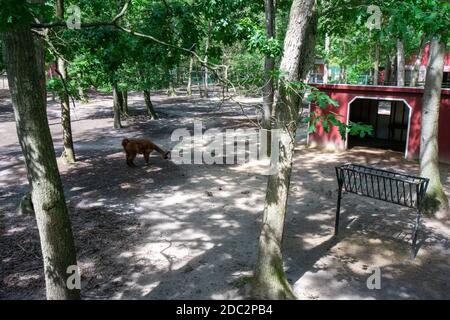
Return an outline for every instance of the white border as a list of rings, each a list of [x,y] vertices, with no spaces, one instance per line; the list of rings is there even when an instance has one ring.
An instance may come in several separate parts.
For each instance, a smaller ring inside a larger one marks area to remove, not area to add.
[[[405,155],[405,159],[407,159],[409,154],[408,152],[409,150],[410,131],[411,127],[411,121],[412,117],[413,109],[408,103],[405,99],[393,98],[378,97],[364,96],[356,96],[348,103],[347,108],[347,125],[349,125],[350,120],[351,104],[356,101],[355,100],[359,99],[385,101],[396,101],[403,102],[409,109],[409,115],[408,124],[407,137]],[[346,135],[345,146],[345,150],[348,150],[348,140],[349,136],[348,131]]]

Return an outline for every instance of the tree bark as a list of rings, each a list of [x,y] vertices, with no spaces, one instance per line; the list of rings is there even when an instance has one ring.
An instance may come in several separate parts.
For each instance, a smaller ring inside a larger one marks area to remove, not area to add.
[[[224,69],[223,73],[224,81],[226,83],[222,84],[222,97],[224,100],[226,96],[229,92],[229,81],[228,83],[229,77],[229,69],[228,62],[227,60],[224,64]]]
[[[374,68],[373,73],[374,71],[373,80],[373,85],[377,86],[378,84],[379,86],[379,74],[380,56],[380,43],[381,42],[377,41],[375,49],[375,57]]]
[[[170,79],[169,80],[169,88],[167,92],[168,97],[172,97],[176,96],[176,92],[173,79],[173,75],[171,74],[169,74]]]
[[[46,286],[46,294],[48,299],[80,299],[80,290],[69,290],[67,284],[70,274],[67,273],[68,267],[77,265],[76,254],[68,211],[56,160],[54,147],[48,124],[46,109],[46,95],[42,87],[42,80],[45,76],[43,67],[37,61],[36,57],[38,53],[33,41],[33,36],[29,26],[23,26],[18,29],[1,34],[4,47],[4,53],[17,128],[18,137],[25,160],[28,181],[31,187],[32,200],[39,232],[44,266],[44,271]]]
[[[421,168],[421,176],[431,179],[429,185],[424,206],[426,210],[437,215],[438,218],[449,218],[449,202],[447,197],[444,192],[440,177],[439,166],[438,133],[438,129],[440,108],[445,54],[445,44],[435,38],[431,40],[429,61],[427,69],[425,88],[423,100],[420,162]]]
[[[265,62],[264,77],[265,85],[263,88],[263,101],[264,115],[263,128],[270,130],[271,126],[271,119],[275,93],[274,79],[273,76],[275,69],[275,59],[269,56],[265,56]],[[265,9],[266,29],[266,33],[267,39],[271,39],[275,37],[275,8],[273,0],[265,0]]]
[[[265,57],[264,80],[265,84],[263,88],[263,115],[262,128],[269,130],[267,142],[266,151],[267,156],[270,156],[271,152],[271,138],[270,131],[272,127],[272,114],[274,102],[275,92],[275,85],[273,76],[275,69],[275,58],[268,56]],[[266,31],[266,35],[267,39],[272,39],[276,36],[275,11],[275,5],[273,0],[265,0],[265,9]]]
[[[426,37],[423,37],[420,44],[420,48],[419,48],[414,66],[413,72],[412,74],[410,87],[416,87],[418,83],[419,79],[420,69],[422,59],[424,50],[425,38]]]
[[[43,70],[43,72],[39,74],[39,78],[40,84],[45,95],[46,98],[47,96],[46,80],[45,69],[45,41],[42,37],[34,36],[34,41],[36,48],[36,52],[35,57],[37,61],[37,64],[38,68]],[[43,0],[28,0],[28,2],[41,5],[44,5],[45,1]],[[42,22],[43,18],[44,17],[40,16],[39,18]],[[46,99],[45,104],[47,101]]]
[[[128,90],[127,92],[126,90],[121,92],[122,102],[122,112],[123,114],[128,116],[129,114],[128,97]]]
[[[187,89],[187,94],[188,96],[192,96],[192,81],[193,65],[193,61],[194,63],[193,57],[190,57],[189,68],[188,80]]]
[[[210,20],[208,23],[208,32],[206,40],[205,49],[205,58],[204,60],[206,64],[208,64],[209,56],[209,51],[211,36],[212,27],[212,23]],[[209,84],[209,73],[208,68],[204,67],[204,96],[205,98],[209,98],[209,88],[208,90]]]
[[[344,83],[345,75],[345,66],[340,65],[339,68],[340,68],[339,75],[339,83],[342,84]]]
[[[61,22],[64,18],[64,13],[65,11],[64,0],[57,0],[56,3],[56,16]]]
[[[326,57],[325,58],[324,71],[323,82],[324,84],[328,84],[329,80],[329,60],[328,62],[331,42],[330,39],[328,32],[325,36],[325,53]]]
[[[391,79],[392,69],[392,61],[390,56],[388,55],[387,55],[385,63],[384,80],[384,85],[390,85],[392,78]]]
[[[117,102],[119,106],[119,108],[121,115],[124,114],[124,101],[123,92],[119,90],[117,92]]]
[[[405,54],[403,41],[401,39],[397,39],[397,86],[401,86],[401,87],[405,86]]]
[[[151,120],[155,120],[158,119],[158,116],[154,108],[153,104],[151,100],[151,94],[149,90],[145,90],[143,91],[148,115],[151,119]]]
[[[292,167],[292,162],[294,151],[297,126],[301,97],[287,88],[289,83],[304,80],[314,61],[315,40],[317,29],[316,0],[294,0],[291,9],[289,23],[285,39],[283,57],[281,62],[280,71],[281,76],[279,82],[274,113],[275,119],[274,127],[282,132],[280,142],[280,159],[272,159],[273,163],[278,163],[278,171],[269,177],[263,218],[261,235],[259,241],[258,255],[252,289],[253,298],[264,299],[291,299],[295,297],[283,269],[282,248],[282,242]]]
[[[61,157],[66,163],[71,164],[75,163],[76,161],[71,124],[71,117],[70,98],[67,92],[64,91],[60,96],[61,112],[61,118],[63,141],[63,146],[64,150]],[[67,82],[67,78],[66,65],[64,60],[60,56],[57,59],[57,65],[58,71],[63,82]],[[64,20],[64,0],[56,0],[56,15],[58,20]]]
[[[113,84],[113,102],[114,122],[114,128],[116,129],[120,129],[122,128],[121,119],[121,103],[120,92],[118,89],[117,84]]]

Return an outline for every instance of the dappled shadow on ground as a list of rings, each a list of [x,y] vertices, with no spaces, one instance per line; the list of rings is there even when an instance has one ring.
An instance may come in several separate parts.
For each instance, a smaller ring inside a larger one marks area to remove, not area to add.
[[[301,299],[399,299],[403,298],[420,299],[450,298],[448,280],[450,269],[446,262],[450,256],[450,228],[437,222],[431,217],[425,218],[420,232],[418,257],[413,261],[410,256],[412,227],[416,215],[415,211],[387,203],[350,194],[344,194],[341,231],[337,238],[333,237],[336,205],[338,191],[334,167],[346,163],[355,163],[412,174],[418,174],[418,163],[403,160],[401,155],[397,153],[362,148],[339,154],[327,153],[320,154],[317,150],[300,150],[297,159],[289,211],[285,242],[286,264],[290,280],[295,283],[295,290]],[[382,290],[368,290],[366,281],[372,274],[370,268],[381,267],[383,282]],[[441,172],[445,182],[448,178],[448,166],[443,165]]]
[[[193,130],[193,119],[204,120],[209,127],[220,125],[227,128],[241,127],[244,122],[237,113],[229,112],[229,119],[217,119],[217,115],[211,116],[207,101],[200,101],[195,106],[181,105],[175,105],[170,108],[174,116],[151,122],[136,121],[120,131],[100,126],[87,127],[76,133],[78,163],[71,167],[60,164],[60,169],[70,210],[82,278],[82,293],[84,298],[192,298],[233,297],[240,286],[233,283],[242,277],[242,272],[249,272],[253,263],[258,230],[257,215],[261,210],[265,177],[234,173],[223,166],[177,166],[156,156],[152,157],[150,166],[145,166],[142,157],[137,160],[138,169],[131,169],[126,166],[120,143],[123,137],[148,137],[167,148],[171,146],[169,133],[179,126]],[[2,298],[44,298],[43,278],[38,235],[33,217],[15,215],[15,208],[21,196],[27,192],[25,174],[18,145],[2,145],[2,161],[6,162],[0,181],[8,190],[0,205],[9,214],[1,217],[2,257],[2,288],[0,292]],[[54,135],[57,153],[61,152],[60,137]],[[251,181],[257,181],[258,188],[250,190]],[[140,106],[132,105],[134,113]],[[178,123],[176,118],[183,119],[184,123]],[[180,115],[172,109],[179,108]]]
[[[126,166],[120,143],[124,137],[148,137],[168,150],[174,146],[169,136],[174,129],[185,128],[192,132],[194,120],[203,120],[206,128],[240,128],[248,126],[247,118],[232,104],[221,105],[204,99],[154,96],[155,107],[162,117],[157,121],[147,121],[142,97],[131,94],[130,99],[131,118],[124,121],[125,129],[115,131],[105,113],[111,102],[108,95],[101,96],[91,105],[81,105],[77,108],[79,123],[75,122],[75,144],[79,161],[72,167],[59,164],[70,210],[82,280],[82,296],[88,299],[124,298],[137,299],[212,299],[245,297],[245,288],[254,266],[267,178],[254,170],[247,170],[234,166],[178,165],[154,155],[146,167],[141,156],[136,162],[139,168],[131,169]],[[300,148],[296,153],[286,225],[284,245],[286,274],[301,299],[340,298],[448,298],[448,256],[450,232],[447,227],[430,218],[426,218],[420,237],[421,246],[416,261],[409,258],[410,237],[414,211],[348,194],[344,196],[340,237],[332,238],[337,192],[334,167],[339,164],[352,162],[417,174],[417,163],[402,160],[398,153],[357,149],[345,153],[333,154]],[[0,198],[0,250],[2,260],[0,274],[0,299],[44,298],[43,275],[38,235],[33,217],[15,214],[16,203],[28,190],[20,149],[16,143],[2,143],[0,157],[0,184],[2,191]],[[383,290],[369,291],[366,285],[370,267],[382,267]],[[61,140],[57,130],[52,128],[57,152],[61,152]],[[448,191],[450,180],[448,166],[443,166],[442,175]],[[55,129],[58,125],[57,104],[50,107]],[[104,106],[97,115],[96,105]]]

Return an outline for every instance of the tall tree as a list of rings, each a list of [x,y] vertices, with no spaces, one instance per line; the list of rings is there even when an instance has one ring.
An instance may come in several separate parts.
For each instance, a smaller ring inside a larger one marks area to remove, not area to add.
[[[122,110],[121,110],[123,115],[128,116],[129,116],[129,112],[128,95],[128,89],[125,89],[125,90],[121,92],[122,100]]]
[[[66,163],[73,163],[76,161],[73,140],[71,124],[71,117],[70,98],[68,93],[64,90],[60,93],[61,107],[61,117],[63,140],[63,145],[64,149],[63,153],[62,158]],[[58,72],[63,82],[67,82],[67,78],[66,61],[61,57],[57,57],[57,66]],[[64,0],[57,0],[56,5],[56,16],[58,20],[63,21],[65,9],[64,4]]]
[[[438,135],[438,129],[442,87],[444,66],[445,50],[445,44],[441,39],[434,37],[431,42],[423,102],[421,133],[421,153],[420,157],[421,175],[430,179],[425,205],[427,209],[437,214],[439,218],[449,218],[449,202],[447,197],[444,192],[440,177],[439,164]]]
[[[158,116],[154,108],[151,98],[151,94],[150,90],[145,89],[144,91],[143,89],[144,97],[147,109],[147,113],[151,120],[155,120],[158,119]]]
[[[193,57],[190,57],[189,62],[188,76],[187,93],[188,96],[192,96],[192,83],[193,69],[193,65],[194,61]]]
[[[402,39],[398,38],[397,41],[397,86],[405,86],[405,53],[404,44]]]
[[[425,39],[424,35],[421,39],[419,49],[416,55],[416,59],[414,65],[413,71],[411,77],[411,82],[410,86],[412,87],[416,87],[419,81],[420,69],[426,42]]]
[[[373,73],[374,71],[373,83],[374,85],[378,85],[379,83],[379,75],[380,57],[380,50],[381,50],[379,41],[376,42],[375,51],[374,68]]]
[[[252,290],[254,297],[264,299],[290,299],[295,298],[283,268],[282,249],[282,243],[286,210],[289,190],[295,141],[293,139],[296,135],[301,97],[290,89],[291,84],[304,80],[314,60],[315,39],[317,28],[316,0],[294,0],[291,7],[289,23],[285,39],[283,56],[280,67],[279,87],[276,96],[276,101],[274,113],[274,128],[281,130],[280,148],[281,152],[280,159],[272,159],[278,166],[277,172],[269,177],[266,195],[261,234],[259,241],[258,253]]]
[[[121,93],[118,87],[118,84],[115,82],[112,87],[113,89],[113,102],[114,122],[114,128],[116,129],[120,129],[122,128],[121,117],[121,111],[123,103]]]
[[[323,83],[328,85],[330,73],[329,66],[329,58],[331,42],[330,36],[327,32],[325,35],[325,57],[324,68]]]
[[[209,59],[209,54],[211,38],[212,28],[212,22],[208,20],[208,25],[206,38],[205,45],[205,55],[204,60],[206,64],[208,63]],[[209,98],[209,72],[208,68],[204,68],[204,96],[205,98]]]
[[[384,85],[390,85],[390,84],[392,80],[391,74],[392,75],[392,59],[390,55],[388,54],[387,53],[386,57],[384,69]]]
[[[66,284],[70,275],[67,271],[69,266],[76,266],[76,254],[68,211],[57,165],[53,143],[48,124],[46,109],[46,95],[42,85],[44,71],[37,58],[38,52],[34,44],[34,38],[30,28],[29,20],[8,28],[0,34],[4,45],[3,50],[16,122],[18,136],[24,157],[27,170],[27,175],[31,190],[32,201],[39,231],[43,260],[47,299],[80,299],[79,290],[70,290]],[[15,4],[20,8],[19,15],[27,15],[25,1],[21,0]]]
[[[270,130],[271,124],[271,119],[274,100],[275,90],[274,81],[275,61],[275,57],[271,56],[271,53],[266,53],[264,71],[264,80],[265,84],[263,88],[263,102],[264,116],[263,127]],[[265,14],[266,36],[268,40],[275,38],[275,8],[273,0],[265,0]]]
[[[272,115],[275,93],[275,83],[274,79],[275,65],[275,57],[272,52],[266,52],[265,56],[264,73],[263,102],[263,116],[262,127],[268,131],[268,136],[266,150],[267,155],[270,156],[271,152],[271,135],[270,131],[272,126]],[[266,37],[268,42],[275,39],[276,27],[276,10],[274,0],[264,0],[265,8],[265,17]]]

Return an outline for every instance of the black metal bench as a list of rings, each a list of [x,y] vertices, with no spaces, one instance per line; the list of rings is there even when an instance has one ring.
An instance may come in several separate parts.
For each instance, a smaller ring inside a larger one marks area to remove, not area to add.
[[[339,229],[340,214],[341,202],[343,190],[347,192],[399,205],[417,210],[417,217],[415,221],[412,237],[412,255],[415,256],[415,250],[421,215],[421,205],[425,196],[429,183],[429,179],[379,169],[370,167],[353,164],[347,164],[335,168],[336,172],[339,189],[335,227],[335,235],[338,235]]]

